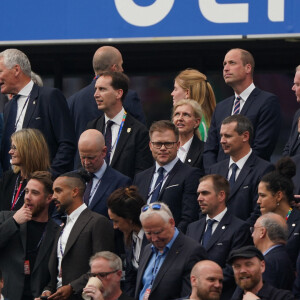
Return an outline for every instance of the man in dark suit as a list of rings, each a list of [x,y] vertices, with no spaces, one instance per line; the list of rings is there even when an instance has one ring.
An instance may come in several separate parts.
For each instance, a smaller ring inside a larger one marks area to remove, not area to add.
[[[0,78],[1,92],[5,94],[12,94],[16,96],[5,106],[4,113],[4,132],[2,142],[1,158],[3,170],[8,170],[10,166],[10,158],[8,154],[10,146],[10,138],[12,133],[23,128],[32,128],[39,129],[44,135],[49,147],[51,163],[51,171],[55,177],[64,172],[71,170],[73,166],[73,159],[75,152],[75,137],[73,125],[71,121],[67,103],[62,93],[56,89],[36,86],[31,79],[31,68],[30,63],[26,55],[22,52],[16,49],[8,49],[0,53]]]
[[[54,246],[49,261],[49,268],[51,279],[48,285],[44,289],[42,296],[51,296],[47,299],[71,299],[69,300],[81,299],[82,290],[86,284],[88,279],[86,274],[89,270],[89,258],[97,252],[105,250],[114,251],[114,236],[112,226],[108,219],[101,215],[93,212],[88,209],[82,200],[85,188],[85,181],[80,173],[70,172],[62,175],[57,178],[53,185],[53,198],[58,212],[65,212],[67,216],[66,224],[61,229],[54,242]]]
[[[280,215],[273,213],[267,213],[258,218],[254,226],[252,235],[255,246],[263,253],[265,262],[265,271],[263,274],[263,280],[274,287],[282,289],[291,290],[292,288],[295,277],[293,267],[285,246],[288,236],[288,230],[286,222]]]
[[[140,300],[145,299],[154,300],[158,299],[163,300],[173,299],[185,296],[190,294],[191,290],[189,277],[191,270],[195,263],[206,258],[206,252],[202,246],[193,240],[183,234],[176,229],[174,219],[170,210],[165,203],[154,202],[142,208],[140,219],[146,236],[150,243],[145,247],[141,257],[138,271],[135,298]]]
[[[148,146],[149,138],[147,128],[141,123],[131,116],[123,107],[123,101],[128,90],[129,79],[125,74],[118,72],[105,72],[96,80],[95,91],[95,99],[98,105],[98,109],[104,112],[103,116],[92,121],[88,125],[88,129],[96,129],[103,133],[105,137],[105,143],[108,150],[106,158],[107,164],[127,176],[133,179],[135,174],[151,166],[153,161]]]
[[[257,190],[258,185],[263,175],[273,170],[274,168],[272,164],[256,156],[253,150],[250,146],[251,141],[253,138],[253,128],[249,119],[242,115],[232,115],[223,120],[220,131],[221,140],[221,144],[225,154],[227,154],[231,157],[222,161],[212,166],[209,170],[208,174],[218,174],[228,179],[230,186],[230,195],[227,203],[227,207],[231,214],[241,219],[246,221],[253,226],[253,225],[260,214],[259,208],[256,202],[258,197]]]
[[[52,199],[52,182],[50,172],[38,171],[32,174],[25,189],[24,205],[16,212],[10,212],[4,211],[0,213],[0,246],[1,250],[0,261],[0,267],[3,273],[4,282],[3,295],[9,299],[20,300],[28,300],[38,296],[42,291],[43,287],[48,283],[50,276],[48,269],[48,262],[53,246],[54,239],[59,227],[58,225],[48,218],[48,209]]]
[[[152,124],[150,128],[150,136],[151,140],[149,144],[155,162],[154,166],[140,173],[135,176],[133,184],[137,186],[140,193],[148,203],[159,201],[166,203],[169,207],[174,217],[176,225],[181,231],[185,233],[188,224],[198,219],[199,208],[197,204],[197,196],[196,192],[199,179],[201,176],[201,170],[197,168],[193,168],[188,165],[181,162],[177,156],[177,151],[179,147],[179,135],[177,127],[171,121],[162,120]]]
[[[120,51],[114,47],[110,46],[103,46],[98,48],[93,57],[93,66],[95,77],[91,83],[67,99],[71,115],[72,120],[74,124],[76,137],[77,142],[82,132],[86,129],[88,122],[100,117],[103,115],[103,111],[98,109],[94,96],[95,90],[95,85],[96,81],[101,74],[106,71],[119,72],[123,72],[123,60]],[[135,91],[129,89],[127,94],[124,99],[124,108],[135,118],[139,121],[144,124],[146,123],[144,114],[140,99]],[[78,167],[79,161],[79,157],[76,156],[75,161],[75,167]]]
[[[125,187],[131,185],[131,179],[107,165],[104,159],[106,155],[107,151],[102,133],[94,129],[90,129],[83,132],[80,137],[78,144],[79,151],[82,165],[85,169],[92,177],[87,185],[87,187],[84,196],[84,201],[88,208],[107,217],[108,217],[107,206],[107,199],[111,193],[120,187]]]
[[[239,248],[243,246],[252,244],[249,225],[234,216],[227,210],[226,205],[229,195],[229,183],[225,178],[216,174],[201,177],[197,192],[199,193],[198,201],[202,214],[207,216],[201,216],[199,221],[189,224],[186,235],[201,243],[208,253],[208,258],[216,262],[223,268],[224,278],[222,299],[230,299],[235,287],[233,273],[231,267],[226,262],[231,250]]]
[[[284,148],[283,153],[284,156],[294,156],[298,154],[300,154],[300,137],[299,139],[300,133],[300,109],[295,113],[289,138]],[[296,67],[296,71],[294,79],[294,84],[292,88],[292,89],[295,93],[298,104],[300,101],[300,65]]]
[[[226,54],[223,65],[223,74],[226,84],[233,88],[235,95],[228,98],[218,103],[214,112],[205,146],[203,159],[205,169],[208,169],[211,165],[224,159],[227,157],[222,149],[220,141],[220,129],[222,121],[227,117],[234,114],[241,114],[247,116],[253,124],[254,130],[252,145],[253,152],[258,156],[268,161],[276,145],[279,134],[281,119],[279,102],[277,96],[259,89],[255,87],[253,83],[254,61],[252,54],[245,50],[241,49],[232,49]]]
[[[263,300],[293,300],[295,299],[291,292],[289,291],[278,289],[274,287],[267,283],[263,282],[263,277],[262,275],[265,270],[265,263],[263,254],[254,246],[246,246],[232,251],[229,258],[228,262],[232,265],[234,272],[235,279],[238,286],[234,294],[231,299],[234,300],[241,300],[245,299],[256,300],[260,299]]]

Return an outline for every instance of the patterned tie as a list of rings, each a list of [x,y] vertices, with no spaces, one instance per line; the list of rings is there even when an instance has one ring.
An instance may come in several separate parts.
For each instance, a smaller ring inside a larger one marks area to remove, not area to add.
[[[8,170],[10,166],[10,156],[8,153],[10,149],[11,143],[11,139],[10,141],[11,136],[15,131],[15,126],[17,114],[18,106],[17,100],[19,99],[20,95],[16,95],[12,98],[11,103],[11,105],[8,117],[5,126],[3,136],[3,158],[4,156],[3,163],[3,170]]]
[[[203,235],[202,244],[205,249],[211,237],[212,233],[212,227],[215,222],[217,222],[216,220],[212,219],[208,219],[207,222],[207,228]]]
[[[151,198],[150,203],[156,202],[157,201],[159,196],[160,190],[161,189],[164,176],[164,170],[166,170],[162,167],[161,166],[158,170],[158,174],[159,174],[154,186],[154,190]]]
[[[240,112],[240,105],[241,97],[239,96],[235,99],[234,104],[234,106],[233,115],[241,113]]]
[[[231,187],[233,186],[235,182],[236,174],[238,167],[234,162],[231,166],[232,169],[232,173],[229,180],[230,186]]]
[[[92,188],[93,182],[93,178],[96,176],[92,173],[90,174],[91,178],[87,184],[86,187],[85,192],[83,197],[84,203],[88,206],[89,206],[90,196],[90,195]]]
[[[105,135],[105,144],[107,148],[107,153],[105,159],[106,162],[108,166],[110,162],[110,158],[112,149],[112,134],[111,127],[114,123],[114,121],[109,120],[107,123],[107,125]]]

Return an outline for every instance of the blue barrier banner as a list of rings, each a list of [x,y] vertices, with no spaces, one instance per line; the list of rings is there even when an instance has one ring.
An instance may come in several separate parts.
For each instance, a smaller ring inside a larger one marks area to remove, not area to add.
[[[161,40],[190,38],[195,39],[212,37],[219,38],[238,37],[255,35],[300,36],[300,0],[294,0],[79,0],[31,0],[27,1],[13,0],[2,0],[1,5],[0,32],[0,41],[22,41],[73,40],[91,40],[126,39],[130,40],[139,39]]]

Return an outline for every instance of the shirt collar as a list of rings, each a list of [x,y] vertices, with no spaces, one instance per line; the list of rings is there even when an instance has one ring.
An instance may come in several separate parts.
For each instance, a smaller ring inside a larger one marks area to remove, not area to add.
[[[18,95],[24,96],[28,97],[30,94],[32,90],[34,84],[32,80],[30,80],[30,82],[19,91]]]
[[[193,135],[184,145],[180,146],[180,149],[185,152],[188,152],[189,149],[191,144],[194,137]]]
[[[69,215],[67,217],[67,222],[75,220],[79,217],[83,210],[85,210],[87,207],[85,203],[84,203],[76,209]]]
[[[214,217],[213,216],[213,220],[217,221],[218,223],[221,222],[222,218],[223,218],[227,211],[227,206],[223,211]],[[208,215],[206,215],[206,222],[209,218],[210,219]]]
[[[107,161],[103,160],[103,163],[99,170],[96,172],[94,174],[97,179],[101,179],[106,170],[107,166],[106,162]]]
[[[239,95],[235,93],[235,97],[236,97],[240,96],[242,99],[242,100],[246,101],[252,92],[255,88],[255,86],[253,82],[252,82],[248,88],[247,88]]]
[[[178,157],[174,157],[176,158],[167,164],[163,166],[160,166],[156,161],[156,173],[160,167],[163,167],[167,172],[168,174],[171,171],[177,162],[179,158]]]
[[[179,233],[178,229],[175,227],[174,235],[173,236],[169,243],[166,245],[163,251],[163,255],[171,248],[173,244]],[[159,250],[152,244],[151,247],[152,247],[152,251],[155,253],[158,253]]]
[[[132,237],[135,242],[138,240],[142,240],[144,236],[144,232],[143,228],[141,228],[138,234],[134,232],[132,233]]]
[[[106,113],[105,116],[105,124],[106,124],[108,120],[111,120],[112,121],[119,126],[121,125],[122,121],[125,111],[123,107],[122,107],[121,111],[112,119],[110,119],[106,116]]]
[[[231,157],[230,156],[229,165],[229,169],[234,162],[238,167],[240,171],[241,170],[248,159],[252,152],[252,151],[251,147],[250,150],[247,155],[246,155],[236,162],[233,161]]]

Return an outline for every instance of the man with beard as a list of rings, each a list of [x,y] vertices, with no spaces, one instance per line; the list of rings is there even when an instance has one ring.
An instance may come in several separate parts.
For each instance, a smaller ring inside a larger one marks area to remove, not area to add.
[[[123,293],[120,287],[120,283],[122,275],[122,262],[119,256],[111,252],[107,251],[103,251],[97,253],[90,258],[90,263],[91,271],[88,275],[91,277],[96,277],[101,280],[102,286],[100,289],[95,287],[94,285],[88,285],[84,288],[84,292],[86,296],[90,296],[92,300],[135,300],[131,297],[130,297]]]
[[[256,300],[260,299],[265,300],[280,300],[284,299],[287,300],[294,299],[294,297],[290,291],[282,290],[276,288],[264,282],[263,283],[262,275],[265,270],[265,263],[263,254],[259,250],[253,246],[246,246],[239,249],[232,251],[228,261],[232,265],[236,282],[238,286],[234,294],[233,295],[232,300]]]
[[[108,219],[101,215],[90,211],[83,202],[83,197],[85,189],[85,179],[82,174],[74,172],[69,172],[58,177],[53,184],[53,198],[58,212],[65,212],[67,216],[66,224],[61,229],[55,240],[54,245],[49,261],[49,268],[51,279],[48,285],[44,290],[41,296],[48,296],[49,300],[81,299],[82,290],[86,284],[88,278],[86,274],[89,270],[89,259],[95,252],[106,250],[114,251],[114,235],[112,226]]]
[[[1,269],[3,273],[4,285],[2,292],[5,297],[15,300],[31,300],[42,292],[43,287],[48,283],[50,276],[48,269],[48,262],[53,246],[54,239],[59,227],[58,225],[48,218],[48,207],[52,200],[52,182],[50,173],[45,171],[37,171],[32,174],[25,189],[24,205],[18,211],[14,212],[2,211],[0,214],[0,249],[1,253],[0,260]]]

